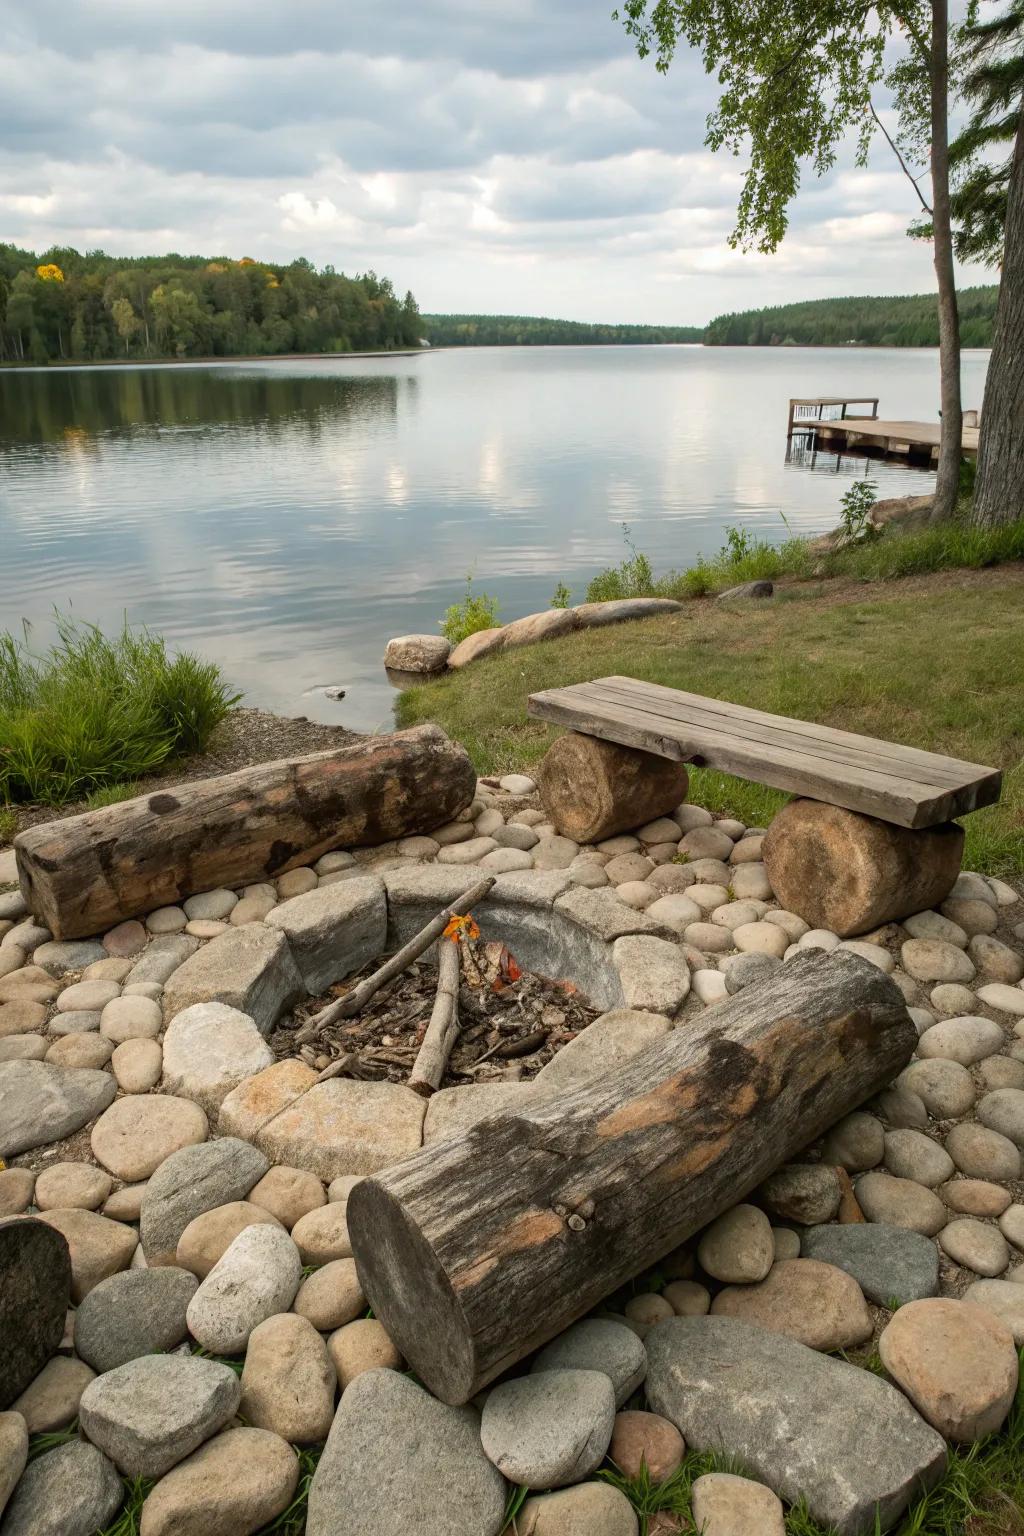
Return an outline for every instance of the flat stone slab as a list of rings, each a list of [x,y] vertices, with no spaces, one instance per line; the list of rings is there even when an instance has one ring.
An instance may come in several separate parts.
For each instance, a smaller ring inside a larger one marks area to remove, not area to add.
[[[938,1252],[934,1241],[918,1232],[877,1223],[862,1224],[831,1224],[809,1228],[801,1238],[801,1252],[806,1257],[821,1260],[845,1271],[855,1279],[868,1299],[885,1307],[894,1299],[900,1304],[933,1296],[938,1293]]]
[[[101,1070],[63,1068],[38,1060],[19,1059],[0,1063],[0,1157],[6,1157],[64,1139],[97,1117],[110,1105],[117,1091],[116,1081],[111,1074]]]
[[[658,1043],[671,1032],[671,1023],[663,1015],[635,1009],[617,1009],[600,1016],[566,1045],[543,1067],[533,1082],[545,1092],[575,1087],[593,1078],[613,1072]]]
[[[376,1369],[364,1372],[346,1388],[311,1485],[306,1528],[307,1536],[440,1536],[497,1536],[504,1524],[506,1484],[498,1470],[487,1459],[481,1446],[479,1419],[473,1408],[445,1406],[394,1370]]]
[[[60,1344],[71,1293],[71,1264],[67,1240],[56,1230],[42,1221],[18,1218],[0,1221],[0,1377],[0,1411],[10,1406],[44,1366]]]
[[[728,1453],[789,1504],[805,1498],[812,1517],[841,1536],[871,1536],[878,1510],[883,1531],[891,1527],[908,1505],[939,1481],[946,1467],[946,1444],[896,1389],[872,1373],[817,1352],[796,1342],[732,1318],[675,1318],[656,1325],[645,1338],[649,1363],[646,1390],[650,1407],[674,1423],[690,1448]]]
[[[231,929],[208,942],[174,971],[164,988],[164,1019],[170,1022],[179,1011],[202,1002],[222,1002],[252,1017],[262,1034],[267,1035],[283,1010],[305,996],[305,988],[286,939],[282,932],[257,923]]]
[[[387,933],[387,905],[383,882],[375,876],[364,876],[306,892],[279,905],[267,915],[266,924],[284,933],[307,991],[314,996],[369,962],[384,951]]]
[[[342,1174],[367,1175],[389,1167],[420,1149],[427,1101],[404,1085],[336,1078],[314,1086],[257,1131],[255,1142],[274,1162],[308,1170],[327,1182]]]
[[[463,1135],[476,1123],[497,1114],[514,1111],[534,1094],[530,1083],[497,1081],[461,1085],[440,1090],[428,1098],[423,1137],[424,1145]]]

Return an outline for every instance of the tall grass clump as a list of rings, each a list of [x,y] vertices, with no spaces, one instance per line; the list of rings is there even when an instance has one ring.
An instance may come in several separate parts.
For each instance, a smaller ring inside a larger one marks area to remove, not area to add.
[[[464,601],[448,606],[440,623],[441,632],[453,648],[474,633],[498,626],[499,603],[486,593],[473,591],[473,575],[471,571],[467,574]]]
[[[127,627],[110,639],[96,625],[80,624],[58,613],[55,621],[59,639],[45,655],[36,656],[9,632],[0,633],[0,804],[33,801],[59,805],[150,774],[171,758],[202,751],[215,728],[241,696],[230,692],[217,667],[186,652],[170,658],[161,637]]]

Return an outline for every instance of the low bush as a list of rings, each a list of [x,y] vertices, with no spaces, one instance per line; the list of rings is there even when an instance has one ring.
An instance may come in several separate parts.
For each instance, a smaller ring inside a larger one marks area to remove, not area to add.
[[[466,576],[466,588],[464,600],[448,607],[440,623],[441,632],[453,647],[473,634],[498,625],[499,603],[485,593],[474,593],[472,586],[472,573]]]
[[[204,750],[212,731],[241,696],[230,692],[217,667],[186,652],[170,658],[161,637],[127,627],[111,640],[99,628],[56,615],[58,641],[45,655],[37,656],[7,631],[0,635],[0,802],[36,801],[59,805],[114,786],[123,786],[160,768],[168,759]]]
[[[618,566],[607,568],[591,579],[587,591],[587,602],[598,602],[653,595],[655,586],[652,566],[648,557],[636,549],[631,537],[629,526],[623,522],[622,528],[624,540],[630,553],[628,558]]]

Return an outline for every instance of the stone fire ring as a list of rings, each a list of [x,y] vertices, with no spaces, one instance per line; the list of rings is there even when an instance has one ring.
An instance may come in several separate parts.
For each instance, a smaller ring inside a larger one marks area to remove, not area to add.
[[[422,1144],[459,1134],[476,1121],[551,1086],[562,1087],[594,1070],[593,1036],[578,1066],[570,1043],[530,1082],[490,1082],[443,1089],[427,1101],[403,1084],[334,1078],[317,1084],[317,1073],[297,1058],[271,1063],[264,1041],[283,1011],[403,944],[467,888],[466,870],[434,865],[362,875],[295,897],[271,913],[264,928],[243,928],[211,941],[176,970],[165,987],[164,1089],[197,1102],[216,1121],[218,1133],[251,1141],[275,1162],[302,1168],[328,1182],[339,1176],[372,1174],[416,1152]],[[595,1007],[610,1012],[635,1009],[628,1031],[608,1030],[608,1062],[645,1047],[669,1031],[689,992],[689,970],[676,935],[645,914],[626,907],[609,890],[578,888],[563,872],[519,871],[497,876],[491,894],[472,908],[484,938],[505,942],[523,968],[574,984]]]

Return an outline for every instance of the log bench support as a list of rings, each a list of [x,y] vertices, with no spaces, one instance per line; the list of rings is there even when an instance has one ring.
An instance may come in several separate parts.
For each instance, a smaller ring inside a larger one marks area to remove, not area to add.
[[[877,968],[854,954],[806,951],[764,982],[752,985],[703,1020],[678,1029],[612,1076],[599,1077],[568,1093],[538,1091],[521,1108],[478,1122],[463,1136],[438,1144],[354,1186],[347,1218],[360,1283],[377,1317],[428,1389],[447,1403],[460,1404],[752,1191],[767,1175],[893,1079],[910,1058],[918,1038],[897,986]]]
[[[665,766],[704,765],[800,796],[777,814],[765,839],[763,856],[770,882],[781,903],[811,924],[848,937],[942,903],[957,878],[965,838],[953,819],[999,800],[1002,775],[995,769],[898,744],[772,714],[630,678],[615,676],[531,695],[527,713],[569,729],[550,749],[537,775],[542,799],[557,829],[584,841],[634,827],[672,809],[667,793],[656,810],[647,802],[645,786],[663,783]],[[573,831],[574,804],[595,808]]]

